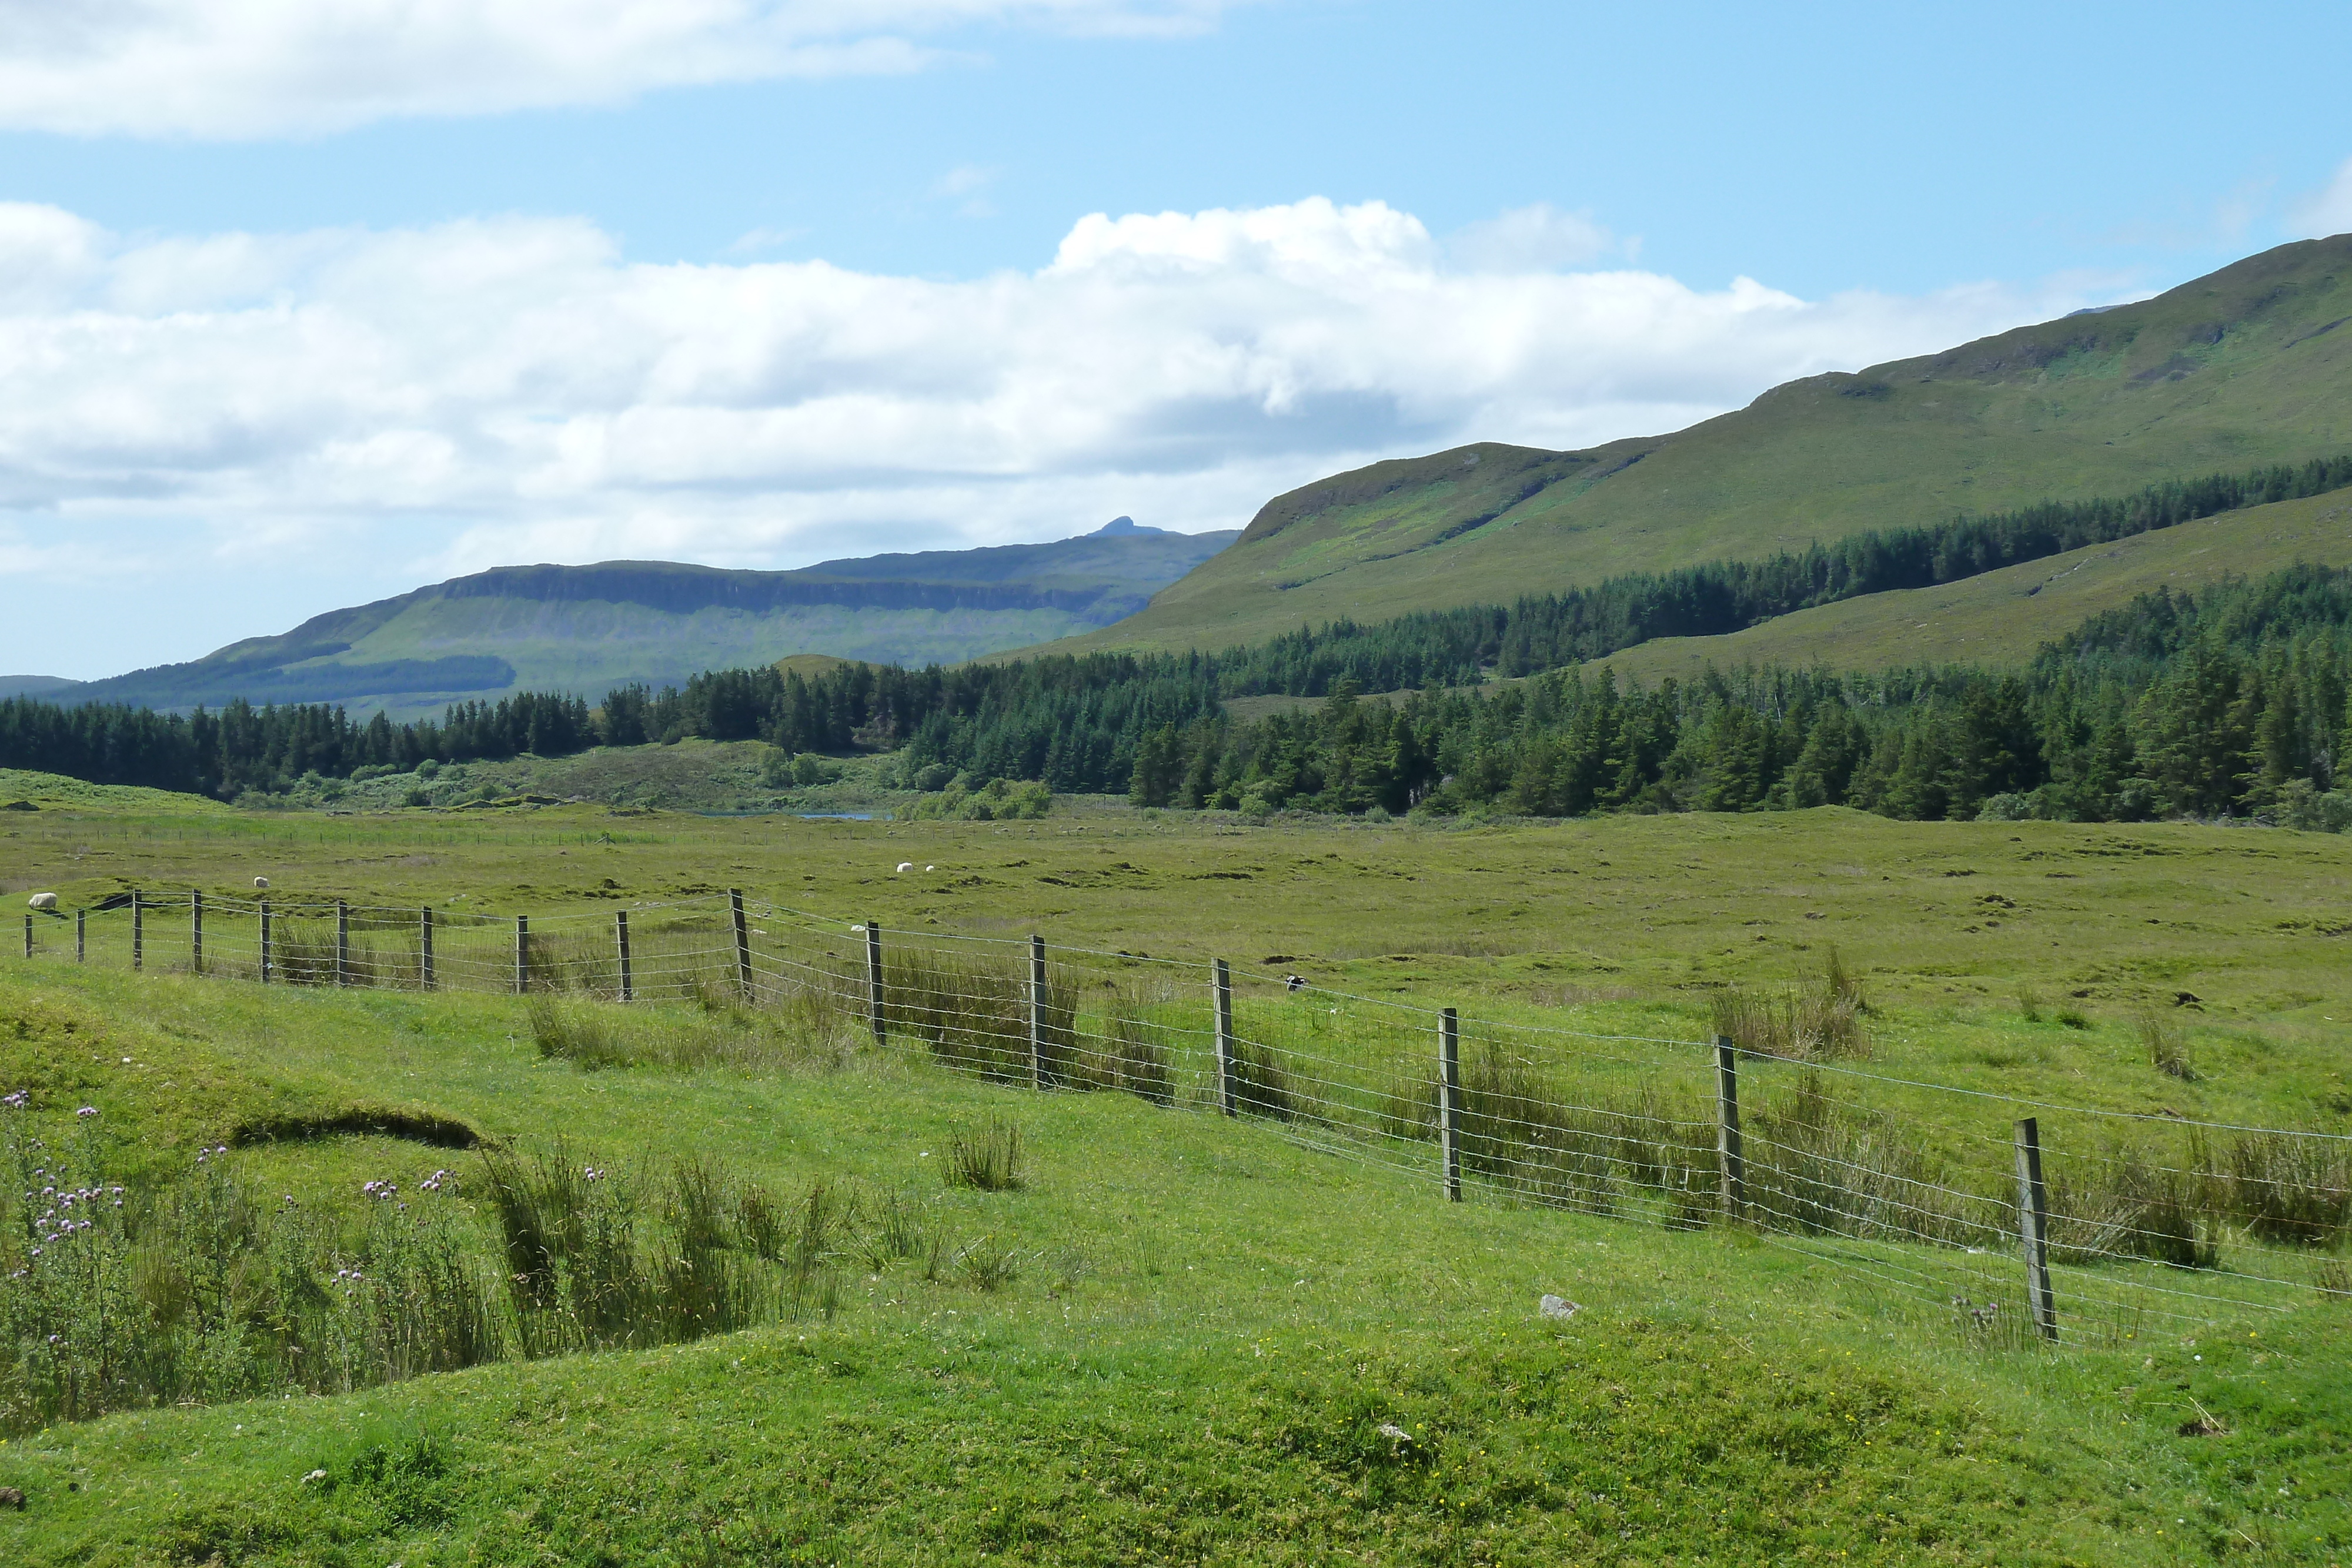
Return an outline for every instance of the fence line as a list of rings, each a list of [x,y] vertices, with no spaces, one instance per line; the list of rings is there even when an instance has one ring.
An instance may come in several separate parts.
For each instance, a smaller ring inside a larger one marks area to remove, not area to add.
[[[1014,937],[880,928],[728,891],[614,909],[527,916],[337,903],[282,903],[257,895],[141,893],[54,918],[26,915],[24,957],[323,988],[388,988],[772,1009],[810,1004],[941,1067],[1012,1089],[1128,1092],[1153,1103],[1266,1121],[1300,1145],[1430,1182],[1447,1198],[1522,1203],[1686,1229],[1738,1222],[1779,1247],[1952,1315],[1967,1332],[2072,1345],[2134,1333],[2144,1321],[2186,1323],[2352,1293],[2339,1253],[2352,1228],[2352,1137],[2067,1104],[1742,1051],[1721,1038],[1696,1040],[1492,1019],[1207,964]],[[2136,1149],[2063,1134],[2075,1116],[2109,1128],[2126,1122],[2180,1145]],[[1954,1098],[1956,1119],[1937,1123],[1875,1095],[1885,1088]],[[1973,1124],[1977,1105],[2022,1113],[2012,1127]]]

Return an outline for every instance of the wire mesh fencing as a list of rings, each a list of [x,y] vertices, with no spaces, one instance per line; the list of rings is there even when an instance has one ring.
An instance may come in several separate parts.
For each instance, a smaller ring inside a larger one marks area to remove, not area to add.
[[[2352,1311],[2352,1138],[2318,1130],[2226,1126],[2034,1102],[1708,1040],[1622,1034],[1476,1017],[1251,972],[1016,938],[883,928],[730,893],[662,904],[536,917],[269,899],[142,893],[71,913],[26,916],[25,957],[281,985],[519,994],[541,1004],[678,1002],[746,1012],[805,1038],[861,1038],[991,1084],[1045,1092],[1101,1092],[1268,1124],[1299,1145],[1433,1183],[1448,1197],[1523,1205],[1687,1231],[1730,1223],[1990,1342],[2092,1343],[2321,1302]],[[676,1061],[751,1061],[680,1047]],[[593,1023],[537,1023],[600,1039]]]

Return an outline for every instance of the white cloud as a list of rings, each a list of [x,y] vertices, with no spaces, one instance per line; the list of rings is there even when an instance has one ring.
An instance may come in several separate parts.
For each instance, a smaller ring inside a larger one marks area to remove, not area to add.
[[[1503,272],[1550,270],[1607,259],[1633,260],[1638,254],[1639,241],[1622,240],[1587,211],[1565,212],[1541,202],[1465,227],[1452,237],[1446,249],[1458,264],[1476,270]]]
[[[2347,160],[2336,172],[2330,183],[2295,205],[2291,214],[2291,222],[2295,232],[2305,237],[2319,238],[2352,231],[2352,160]]]
[[[1211,26],[1228,0],[0,0],[0,126],[69,133],[240,138],[333,131],[392,117],[451,115],[619,101],[650,89],[711,83],[915,71],[971,28],[1004,25],[1085,34],[1172,34]]]
[[[1561,447],[1681,427],[1792,377],[1932,350],[2087,302],[2077,283],[2029,293],[1989,284],[1917,298],[1863,293],[1810,301],[1748,279],[1701,289],[1653,271],[1465,271],[1449,266],[1418,218],[1376,202],[1345,207],[1318,198],[1270,208],[1081,218],[1042,269],[951,281],[855,272],[824,263],[629,264],[588,224],[510,218],[415,229],[125,240],[51,207],[0,206],[0,584],[16,593],[140,560],[180,583],[205,566],[341,574],[343,602],[506,560],[669,557],[765,566],[892,549],[1061,537],[1122,512],[1174,528],[1238,527],[1269,495],[1359,463],[1484,438]]]

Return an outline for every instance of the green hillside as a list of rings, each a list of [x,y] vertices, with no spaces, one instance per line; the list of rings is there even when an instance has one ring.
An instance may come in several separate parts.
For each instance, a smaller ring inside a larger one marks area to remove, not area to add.
[[[1051,543],[834,560],[793,572],[756,572],[657,561],[499,568],[314,618],[285,634],[244,640],[195,661],[79,685],[28,676],[0,686],[55,702],[109,701],[181,710],[241,696],[255,703],[332,702],[403,717],[438,712],[448,702],[534,689],[598,695],[617,684],[676,684],[704,669],[762,664],[807,653],[906,664],[950,663],[1111,622],[1141,609],[1150,594],[1232,542],[1234,532],[1186,535],[1139,528],[1124,517],[1094,535]]]
[[[2352,235],[2281,246],[2143,302],[2022,328],[1934,355],[1791,382],[1767,392],[1746,408],[1675,434],[1566,454],[1486,444],[1339,475],[1267,502],[1235,546],[1162,592],[1136,618],[1061,644],[1070,649],[1222,647],[1344,617],[1372,622],[1411,611],[1490,601],[1713,559],[1750,558],[1844,535],[2065,498],[2126,493],[2160,480],[2335,453],[2352,437]]]
[[[2031,561],[1927,589],[1881,593],[1799,611],[1725,636],[1660,638],[1595,661],[1648,683],[1751,664],[1816,664],[1840,670],[1874,669],[1931,663],[2023,664],[2042,643],[2059,638],[2090,618],[2160,587],[2189,591],[2229,576],[2259,577],[2294,562],[2352,565],[2352,498],[2340,492],[2238,511]]]

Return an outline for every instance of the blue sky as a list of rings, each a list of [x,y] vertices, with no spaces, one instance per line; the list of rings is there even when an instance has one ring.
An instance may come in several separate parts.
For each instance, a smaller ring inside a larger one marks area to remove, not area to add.
[[[1569,445],[1687,423],[1796,374],[1888,358],[2176,282],[2291,237],[2352,227],[2352,133],[2339,89],[2352,14],[2323,6],[1552,6],[1115,0],[502,0],[186,5],[147,30],[110,11],[66,38],[0,6],[0,672],[109,674],[497,561],[652,556],[773,567],[873,549],[1062,537],[1119,512],[1183,528],[1238,525],[1268,494],[1354,463],[1484,437]]]

